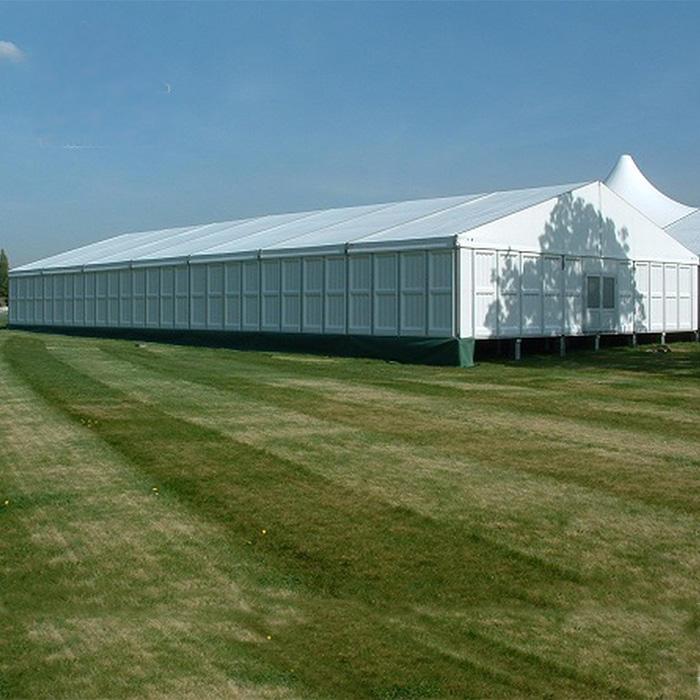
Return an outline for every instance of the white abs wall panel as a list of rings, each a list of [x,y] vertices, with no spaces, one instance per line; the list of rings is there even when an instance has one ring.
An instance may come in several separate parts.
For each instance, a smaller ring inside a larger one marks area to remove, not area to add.
[[[96,311],[95,322],[97,326],[105,327],[108,323],[108,318],[107,314],[108,304],[108,273],[105,271],[99,271],[95,273],[96,293]]]
[[[63,319],[64,325],[69,326],[74,325],[74,315],[73,311],[74,301],[74,288],[75,274],[66,274],[65,276],[64,289],[64,302]]]
[[[265,260],[261,261],[262,285],[262,306],[261,329],[264,331],[279,331],[281,323],[281,301],[280,297],[281,287],[281,279],[280,260]]]
[[[243,264],[243,303],[242,326],[243,330],[259,330],[259,308],[260,296],[259,273],[259,262],[255,260],[253,261],[245,261]]]
[[[31,324],[33,320],[33,313],[32,284],[33,280],[29,277],[22,278],[22,316],[24,323]]]
[[[679,265],[678,270],[678,312],[679,316],[678,320],[679,330],[690,330],[693,328],[692,307],[692,274],[694,270],[691,266],[685,265]]]
[[[473,319],[472,308],[473,304],[472,259],[472,253],[471,249],[465,248],[458,248],[455,254],[459,256],[458,261],[458,273],[455,278],[455,284],[457,288],[455,297],[458,298],[458,324],[455,330],[458,337],[473,337]],[[427,332],[430,334],[430,327]]]
[[[28,323],[28,278],[24,277],[20,279],[18,304],[19,306],[19,316],[22,323]]]
[[[280,264],[281,268],[281,329],[285,332],[299,332],[301,328],[301,299],[302,291],[301,286],[302,264],[299,258],[283,259]]]
[[[632,333],[634,330],[634,314],[635,308],[634,291],[634,272],[632,262],[628,261],[618,263],[617,277],[618,283],[618,329],[624,333]]]
[[[199,329],[206,328],[207,304],[207,269],[206,265],[197,264],[199,265],[190,265],[190,324],[192,328]]]
[[[37,289],[37,282],[39,278],[35,276],[27,278],[28,282],[27,297],[27,322],[33,324],[38,323],[37,305],[36,301],[38,294],[41,294],[41,288]]]
[[[132,325],[133,313],[132,280],[132,269],[124,269],[119,271],[119,326],[129,327]]]
[[[31,284],[33,299],[32,305],[33,309],[32,313],[33,323],[39,325],[42,323],[43,315],[43,284],[40,276],[37,275],[31,278]]]
[[[371,259],[369,255],[351,255],[348,260],[349,278],[348,293],[349,297],[348,302],[348,331],[352,334],[371,334],[371,308],[372,280]]]
[[[43,300],[43,282],[42,277],[37,275],[33,278],[34,286],[34,322],[39,325],[43,324],[43,313],[44,309]],[[12,290],[12,285],[9,289]]]
[[[141,327],[145,326],[146,320],[146,270],[142,268],[132,270],[132,300],[133,304],[132,309],[132,324],[137,327]]]
[[[542,282],[543,330],[545,335],[561,335],[564,331],[564,260],[562,256],[552,256],[544,255],[541,260],[542,272]]]
[[[175,267],[167,265],[160,268],[160,327],[165,328],[172,328],[175,324]]]
[[[43,325],[44,321],[44,285],[42,276],[37,275],[34,279],[34,288],[35,300],[34,304],[35,314],[35,322],[39,325]]]
[[[394,253],[374,254],[374,290],[373,333],[379,335],[398,335],[398,279],[399,275],[398,264],[398,254]]]
[[[613,304],[612,308],[607,308],[603,302],[600,311],[600,325],[599,329],[604,332],[615,332],[619,330],[619,281],[617,276],[618,270],[618,261],[602,259],[601,262],[601,278],[602,276],[601,301],[605,298],[604,289],[606,279],[611,278],[614,280],[614,285]]]
[[[498,252],[498,335],[503,336],[521,336],[521,295],[520,254],[516,252]]]
[[[27,306],[26,317],[28,323],[33,324],[36,322],[35,299],[35,277],[27,277]]]
[[[646,332],[650,331],[650,311],[651,307],[650,296],[650,266],[648,262],[637,262],[635,265],[634,275],[635,285],[635,328],[636,332]]]
[[[35,277],[27,277],[27,308],[26,313],[27,323],[32,324],[36,323],[35,300],[35,294],[34,290],[35,284]]]
[[[115,327],[119,325],[120,318],[119,309],[120,300],[119,283],[119,270],[107,271],[107,325],[111,327]]]
[[[583,264],[581,258],[577,257],[565,257],[564,282],[564,294],[565,334],[578,334],[582,332],[583,328]]]
[[[21,283],[22,278],[13,278],[10,283],[10,319],[20,323],[24,323],[22,308],[22,301],[21,296],[22,292]]]
[[[53,317],[55,325],[64,325],[64,300],[65,278],[63,274],[57,274],[53,276]]]
[[[427,333],[427,296],[428,286],[427,263],[427,253],[423,251],[400,253],[400,331],[401,335],[422,336]]]
[[[84,309],[85,325],[92,326],[96,325],[96,277],[94,272],[84,272]]]
[[[521,322],[523,335],[542,335],[543,331],[542,279],[542,258],[538,255],[522,253],[521,258]]]
[[[207,328],[212,329],[219,329],[223,328],[224,322],[224,265],[219,263],[207,264]]]
[[[428,251],[428,335],[432,336],[445,337],[451,336],[454,331],[454,273],[455,263],[452,251]]]
[[[326,333],[344,334],[346,330],[347,301],[346,296],[348,263],[346,256],[332,256],[325,259],[325,320],[324,329]]]
[[[303,332],[318,333],[323,332],[323,304],[324,274],[324,258],[306,258],[303,262],[303,273],[302,328]]]
[[[160,326],[160,267],[150,267],[145,269],[146,275],[146,327],[157,328]]]
[[[174,323],[175,327],[180,328],[189,328],[190,303],[189,288],[189,280],[190,274],[188,265],[179,265],[174,267],[174,288],[175,292],[174,307],[174,312],[175,316]]]
[[[30,323],[30,299],[29,278],[26,277],[21,278],[20,291],[20,316],[23,323]]]
[[[238,262],[230,262],[225,264],[224,272],[225,278],[225,328],[228,330],[241,330],[241,324],[242,284],[242,263]]]
[[[664,327],[664,293],[663,289],[664,283],[664,267],[662,263],[650,263],[650,326],[649,330],[653,331],[663,331]]]
[[[46,274],[40,277],[39,287],[40,289],[40,302],[41,310],[40,314],[43,325],[50,325],[51,319],[50,306],[51,286],[50,279]]]
[[[664,267],[664,296],[665,302],[664,311],[665,331],[674,331],[678,330],[678,266],[674,264],[666,264]]]
[[[490,250],[474,250],[474,314],[475,336],[483,338],[497,335],[498,330],[497,273],[497,258],[496,251]]]
[[[74,322],[77,326],[81,326],[85,325],[85,284],[86,277],[85,273],[77,273],[75,277],[74,286]]]
[[[14,309],[14,317],[18,323],[25,323],[24,302],[24,278],[17,278],[14,282],[14,288],[12,291],[12,306]]]

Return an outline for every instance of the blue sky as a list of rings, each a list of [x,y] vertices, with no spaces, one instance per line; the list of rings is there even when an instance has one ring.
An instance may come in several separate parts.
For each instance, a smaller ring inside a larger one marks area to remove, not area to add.
[[[570,182],[604,177],[622,152],[632,153],[645,173],[666,192],[689,203],[700,205],[700,3],[514,3],[325,3],[162,3],[0,3],[0,245],[8,250],[14,265],[121,232],[243,217],[256,214]]]

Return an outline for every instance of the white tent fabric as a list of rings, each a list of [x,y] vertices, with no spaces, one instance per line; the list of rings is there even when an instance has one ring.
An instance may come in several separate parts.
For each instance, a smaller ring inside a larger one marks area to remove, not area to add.
[[[675,222],[666,228],[667,232],[684,246],[696,254],[700,255],[700,208],[687,216]]]
[[[458,235],[578,188],[580,183],[554,186],[410,201],[265,216],[248,219],[121,235],[15,268],[13,272],[107,266],[183,259],[237,256],[260,252],[274,254],[296,250],[310,250],[343,249],[352,246],[378,246],[420,240],[436,244],[441,241],[450,242]]]
[[[639,210],[660,227],[664,228],[697,210],[693,207],[689,206],[672,199],[660,191],[646,178],[630,155],[622,155],[604,182],[611,189]]]

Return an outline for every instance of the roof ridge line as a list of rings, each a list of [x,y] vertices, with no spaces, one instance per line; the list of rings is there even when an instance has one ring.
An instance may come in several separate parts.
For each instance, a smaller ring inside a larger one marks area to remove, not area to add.
[[[478,195],[471,200],[440,209],[429,214],[424,215],[409,219],[401,223],[386,227],[370,234],[364,235],[347,242],[349,243],[356,243],[380,234],[385,233],[393,229],[437,216],[451,210],[468,205],[474,202],[481,201],[497,193],[491,192]]]
[[[309,230],[303,232],[278,241],[275,245],[293,240],[297,238],[342,224],[355,220],[398,205],[400,201],[376,205],[359,205],[356,207],[346,207],[334,208],[337,210],[362,208],[370,206],[374,207],[371,211],[365,212],[361,214],[347,218],[332,224],[321,226],[317,228]],[[281,224],[270,229],[265,229],[249,235],[252,236],[267,232],[285,225]],[[333,211],[334,209],[316,210],[314,214],[324,213],[329,211]],[[206,254],[206,250],[212,250],[209,248],[194,254],[190,257]],[[307,217],[300,218],[287,223],[293,223],[302,220]],[[250,236],[244,236],[239,240],[243,240]],[[219,247],[214,245],[214,248]],[[253,248],[249,250],[255,250]]]
[[[285,214],[270,214],[257,217],[252,217],[245,219],[235,220],[231,220],[231,228],[235,228],[254,221],[261,221],[276,216],[285,216]],[[299,221],[318,213],[319,209],[315,211],[300,212],[294,213],[300,215],[290,221]],[[206,234],[196,240],[201,240],[206,238],[228,230],[228,228]],[[261,230],[261,232],[274,229],[284,225],[290,222],[285,222]],[[203,226],[211,226],[219,224],[225,224],[230,222],[223,221],[210,224],[202,225]],[[168,246],[159,252],[165,252],[174,246]],[[184,257],[190,257],[191,254],[183,254]],[[209,246],[206,250],[215,246]],[[241,239],[248,237],[242,236]],[[255,235],[255,233],[247,235]],[[141,260],[141,257],[136,260]],[[291,213],[286,215],[293,215]]]
[[[184,227],[174,227],[171,229],[160,229],[153,232],[157,233],[161,231],[175,230],[179,231],[172,237],[180,237],[192,231],[211,225],[212,224],[203,224]],[[94,259],[90,262],[84,264],[88,265],[99,264],[99,261],[109,257],[110,254],[106,254]],[[130,250],[137,250],[155,242],[153,241],[149,241],[135,246]],[[125,258],[122,262],[132,262],[134,258]]]
[[[692,209],[694,210],[687,213],[678,219],[668,224],[667,226],[663,227],[665,230],[675,225],[696,214],[700,211],[700,207]]]

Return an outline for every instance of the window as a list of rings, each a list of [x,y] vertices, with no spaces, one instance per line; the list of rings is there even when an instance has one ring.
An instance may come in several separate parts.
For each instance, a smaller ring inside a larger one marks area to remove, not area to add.
[[[587,308],[592,309],[614,309],[616,292],[615,288],[616,278],[612,277],[587,276]]]
[[[596,276],[587,276],[587,308],[592,309],[598,309],[600,306],[600,277]]]
[[[603,277],[603,286],[602,305],[604,309],[615,309],[615,278],[611,277]]]

